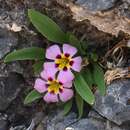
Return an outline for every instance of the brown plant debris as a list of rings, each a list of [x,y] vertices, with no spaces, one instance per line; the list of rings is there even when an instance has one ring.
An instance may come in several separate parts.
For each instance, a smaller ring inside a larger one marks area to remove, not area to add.
[[[111,70],[107,70],[105,74],[105,80],[107,85],[108,85],[113,81],[117,79],[123,78],[130,78],[130,77],[128,77],[129,75],[129,69],[127,68],[115,68]]]
[[[73,4],[68,4],[68,5],[70,8],[73,14],[73,18],[77,21],[89,20],[91,24],[95,26],[100,30],[107,33],[111,34],[115,36],[118,36],[118,34],[121,30],[122,31],[125,33],[130,34],[130,19],[126,18],[128,17],[121,16],[121,15],[118,8],[113,9],[108,11],[103,12],[99,11],[93,12],[95,11],[91,11],[86,8]]]
[[[128,50],[130,45],[129,46],[130,39],[129,41],[130,37],[129,35],[126,35],[124,38],[115,45],[111,47],[110,46],[104,55],[101,59],[100,61],[101,61],[100,63],[102,64],[104,68],[110,68],[121,67],[125,65],[125,67],[128,62],[129,56]]]

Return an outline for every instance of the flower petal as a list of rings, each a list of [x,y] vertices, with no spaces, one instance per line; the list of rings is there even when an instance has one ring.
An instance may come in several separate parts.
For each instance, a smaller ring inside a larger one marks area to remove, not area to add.
[[[74,62],[73,66],[72,64],[72,69],[78,72],[80,72],[81,68],[82,59],[79,55],[78,57],[72,59]]]
[[[71,88],[72,86],[72,81],[70,82],[65,83],[62,85],[66,88]]]
[[[46,80],[48,80],[48,78],[56,79],[55,78],[55,73],[51,70],[53,69],[45,69],[47,70],[44,69],[41,73],[41,77]]]
[[[63,70],[59,72],[58,77],[57,76],[58,81],[62,82],[63,84],[69,82],[70,82],[74,79],[74,75],[73,74],[70,70],[64,71]]]
[[[61,93],[59,93],[60,100],[64,102],[68,101],[69,100],[73,97],[74,94],[72,89],[65,89],[65,87]]]
[[[45,93],[47,94],[44,96],[44,100],[48,103],[52,103],[50,102],[54,103],[52,102],[58,102],[59,100],[58,99],[58,95],[49,93]]]
[[[58,45],[53,45],[49,47],[46,52],[46,58],[50,59],[55,60],[56,56],[61,54],[61,51]]]
[[[64,53],[70,54],[71,57],[75,55],[77,53],[77,49],[74,47],[68,44],[64,44],[63,47],[63,53],[66,54]]]
[[[46,71],[47,69],[50,75],[55,75],[58,70],[59,69],[55,67],[55,63],[53,62],[45,62],[44,64],[44,68]]]
[[[43,93],[43,92],[47,91],[46,84],[46,82],[39,78],[37,79],[36,79],[34,87],[39,93]]]

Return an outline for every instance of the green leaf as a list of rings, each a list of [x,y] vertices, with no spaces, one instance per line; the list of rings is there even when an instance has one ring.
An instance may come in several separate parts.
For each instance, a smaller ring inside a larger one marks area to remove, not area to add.
[[[88,48],[88,41],[81,41],[82,45],[82,48],[86,51]]]
[[[79,49],[81,49],[80,41],[70,32],[66,32],[68,33],[66,34],[68,38],[70,44],[78,48]]]
[[[75,81],[74,82],[75,88],[77,92],[85,101],[91,105],[93,105],[95,100],[95,98],[91,90],[88,85],[85,81],[83,77],[80,73],[77,73],[75,76]]]
[[[66,41],[66,35],[54,21],[47,16],[42,14],[39,12],[32,9],[29,9],[28,11],[28,15],[32,23],[40,33],[44,36],[49,40],[55,42],[61,43],[65,43]]]
[[[45,56],[45,52],[44,49],[36,47],[32,47],[28,48],[22,49],[12,52],[5,57],[4,62],[9,62],[19,60],[34,60],[39,59],[43,60]]]
[[[27,104],[29,104],[38,99],[42,98],[42,95],[35,90],[32,90],[26,97],[24,101],[25,106]]]
[[[83,72],[81,72],[84,79],[86,81],[90,88],[92,88],[92,86],[94,83],[93,76],[92,75],[92,71],[91,73],[90,69],[86,68],[83,70],[81,71]]]
[[[35,74],[39,74],[42,70],[43,69],[43,65],[44,61],[38,61],[33,65],[33,69]]]
[[[70,100],[69,101],[65,103],[64,108],[64,115],[67,115],[70,110],[71,110],[72,106],[72,99]]]
[[[102,69],[97,63],[93,63],[93,77],[95,82],[97,86],[100,91],[100,92],[103,96],[106,92],[106,88],[104,78],[104,73]]]
[[[76,102],[78,110],[79,115],[78,118],[79,119],[82,117],[83,113],[84,102],[80,95],[77,93],[76,94],[75,99],[76,97]]]
[[[68,32],[66,33],[68,34],[66,34],[69,40],[68,40],[70,44],[74,46],[78,49],[80,54],[85,54],[84,50],[83,50],[80,42],[72,33]]]
[[[97,62],[98,58],[98,55],[95,53],[91,53],[90,55],[91,59],[95,62]]]

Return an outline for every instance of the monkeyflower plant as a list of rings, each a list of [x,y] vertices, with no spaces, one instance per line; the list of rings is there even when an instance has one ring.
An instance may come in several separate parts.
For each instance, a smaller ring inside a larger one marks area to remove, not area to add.
[[[61,102],[65,102],[69,100],[73,97],[74,93],[72,87],[72,83],[74,79],[74,75],[71,71],[71,68],[79,73],[81,69],[82,58],[80,56],[76,57],[73,56],[77,53],[77,49],[74,47],[68,44],[63,44],[63,50],[61,53],[60,47],[57,45],[53,45],[49,47],[46,51],[46,55],[45,53],[47,59],[51,60],[50,62],[48,61],[44,63],[44,67],[42,72],[41,73],[41,78],[36,79],[36,81],[34,87],[39,93],[43,93],[46,92],[44,99],[47,102],[58,102],[60,98]]]
[[[25,105],[30,103],[36,100],[41,99],[47,103],[62,103],[64,106],[64,114],[67,114],[71,109],[72,105],[74,101],[76,102],[79,115],[79,119],[83,113],[84,104],[87,103],[93,105],[95,101],[94,90],[98,88],[100,92],[103,96],[105,93],[105,89],[104,74],[102,69],[98,63],[98,57],[94,52],[90,52],[87,47],[87,43],[78,40],[72,33],[68,32],[64,33],[61,29],[53,20],[37,11],[32,9],[28,9],[28,15],[31,22],[38,31],[46,38],[50,41],[50,43],[47,48],[31,47],[22,49],[12,52],[5,57],[4,62],[9,62],[19,60],[32,60],[34,64],[33,67],[36,78],[34,84],[33,89],[26,97],[24,103]]]

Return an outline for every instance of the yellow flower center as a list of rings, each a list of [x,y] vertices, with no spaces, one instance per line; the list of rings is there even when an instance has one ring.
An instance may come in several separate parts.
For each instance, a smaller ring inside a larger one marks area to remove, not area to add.
[[[58,55],[55,61],[56,67],[58,67],[59,70],[65,70],[69,69],[72,65],[73,63],[72,59],[69,54],[60,54],[62,55]]]
[[[62,91],[63,88],[62,83],[61,83],[56,80],[51,80],[53,81],[48,81],[48,92],[55,94],[57,94],[61,91]]]

